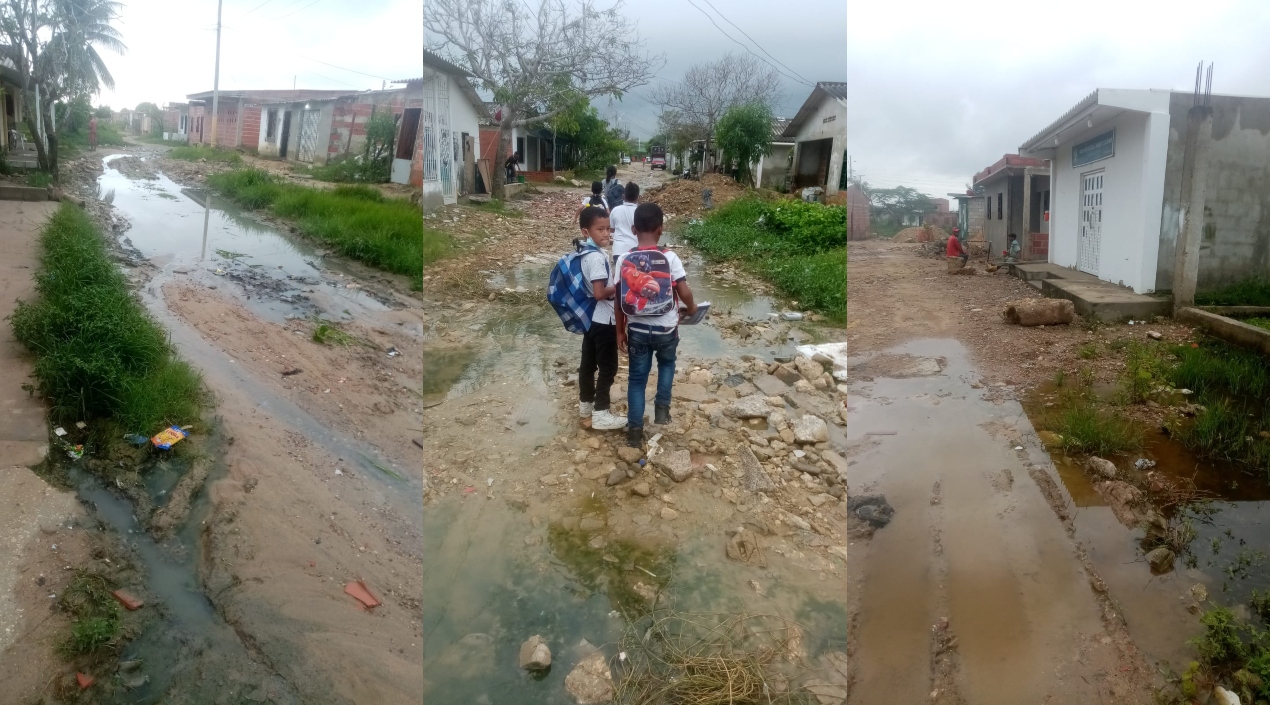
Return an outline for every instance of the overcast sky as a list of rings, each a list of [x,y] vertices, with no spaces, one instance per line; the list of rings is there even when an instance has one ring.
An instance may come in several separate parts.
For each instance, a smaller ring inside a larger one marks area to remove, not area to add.
[[[383,79],[394,80],[421,76],[422,17],[419,0],[224,0],[220,84],[222,90],[299,88],[318,89],[380,89]],[[125,0],[118,26],[128,50],[122,57],[99,49],[116,81],[116,89],[97,97],[96,104],[133,108],[142,101],[162,103],[183,100],[187,94],[212,90],[214,74],[217,0]]]
[[[1074,0],[1058,5],[1007,0],[983,0],[968,6],[918,0],[850,1],[848,10],[849,146],[855,169],[875,186],[909,185],[936,196],[963,189],[975,173],[1011,152],[1097,88],[1169,88],[1193,91],[1196,64],[1202,59],[1214,63],[1213,93],[1270,95],[1270,41],[1270,1],[1206,0],[1201,3],[1172,0]]]
[[[646,99],[658,83],[678,80],[692,64],[717,59],[730,52],[748,55],[746,47],[792,77],[783,79],[783,97],[777,108],[778,116],[793,117],[810,92],[810,86],[799,82],[798,76],[813,84],[819,81],[846,81],[845,29],[847,13],[846,0],[813,0],[785,5],[759,0],[628,0],[621,11],[635,21],[651,55],[665,54],[666,63],[650,85],[638,89],[619,100],[597,99],[592,104],[610,121],[621,119],[635,137],[646,138],[656,133],[658,109]],[[542,0],[522,0],[526,6],[537,9]],[[720,28],[716,28],[704,13],[708,14]],[[745,37],[747,33],[759,46]],[[601,0],[601,8],[610,4]],[[429,48],[435,46],[429,36]]]

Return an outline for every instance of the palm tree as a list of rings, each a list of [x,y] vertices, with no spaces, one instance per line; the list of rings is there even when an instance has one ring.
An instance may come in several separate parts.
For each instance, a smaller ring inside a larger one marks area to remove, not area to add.
[[[99,93],[101,88],[114,89],[114,79],[97,49],[98,46],[122,55],[126,50],[121,33],[111,24],[117,17],[122,4],[111,0],[51,0],[49,21],[54,31],[44,55],[56,57],[61,64],[62,73],[68,80],[67,88],[71,95]]]

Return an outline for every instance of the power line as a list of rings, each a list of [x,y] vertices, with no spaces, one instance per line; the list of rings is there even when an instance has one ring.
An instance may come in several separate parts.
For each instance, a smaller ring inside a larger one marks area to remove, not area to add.
[[[810,85],[812,83],[806,79],[772,55],[755,40],[742,29],[729,19],[708,0],[702,0],[708,5],[723,19],[739,31],[767,56],[780,65],[796,75]]]
[[[712,25],[722,33],[726,37],[743,48],[753,56],[769,66],[778,73],[785,77],[808,86],[814,88],[814,84],[809,83],[804,79],[794,77],[782,71],[773,64],[752,51],[748,46],[733,37],[721,28],[710,14],[706,12],[692,0],[687,0],[691,5],[709,19]]]
[[[274,0],[263,0],[265,1],[255,7],[251,10],[237,17],[231,21],[236,21],[245,17],[253,13],[273,1]]]
[[[387,79],[386,77],[367,73],[334,64],[296,53],[291,52],[290,55],[332,67],[344,71],[378,79],[384,81],[391,81],[396,79]],[[255,32],[251,32],[239,29],[226,25],[224,28],[248,36],[258,36]]]
[[[315,1],[290,13],[274,19],[279,20],[284,19],[315,5],[323,0],[313,0]]]

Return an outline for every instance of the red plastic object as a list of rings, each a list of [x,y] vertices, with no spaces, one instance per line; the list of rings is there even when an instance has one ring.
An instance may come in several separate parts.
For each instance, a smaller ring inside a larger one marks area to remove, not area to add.
[[[80,689],[85,689],[91,686],[95,683],[95,679],[91,676],[77,671],[76,675],[76,679]]]
[[[345,587],[345,592],[359,601],[368,608],[373,608],[382,604],[380,600],[370,593],[363,580],[358,580],[347,583]]]
[[[121,589],[113,591],[113,595],[127,610],[132,611],[138,609],[144,605],[144,601],[137,598],[124,590]]]

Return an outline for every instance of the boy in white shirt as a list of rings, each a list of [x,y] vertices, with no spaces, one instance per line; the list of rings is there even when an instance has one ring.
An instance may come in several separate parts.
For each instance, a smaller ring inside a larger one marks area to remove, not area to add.
[[[587,243],[601,249],[588,252],[582,256],[581,271],[591,285],[596,304],[589,328],[583,335],[578,384],[579,394],[579,414],[581,418],[589,419],[593,430],[616,430],[626,426],[627,418],[610,412],[610,389],[614,381],[619,363],[613,301],[617,287],[611,283],[610,262],[603,249],[611,244],[608,214],[602,207],[588,206],[579,215],[579,226]]]
[[[639,245],[633,229],[635,211],[637,207],[640,191],[640,187],[635,182],[628,182],[624,189],[624,202],[610,211],[610,223],[613,234],[613,245],[612,250],[615,264],[618,257]]]
[[[615,310],[618,349],[629,353],[627,445],[638,448],[642,446],[646,388],[654,357],[657,362],[657,385],[654,424],[670,424],[670,409],[680,317],[694,315],[697,309],[682,262],[675,253],[659,247],[658,243],[663,231],[664,212],[656,204],[647,203],[636,206],[633,227],[639,245],[623,254],[617,261],[618,305]],[[681,300],[686,308],[678,308]]]

